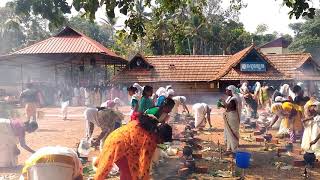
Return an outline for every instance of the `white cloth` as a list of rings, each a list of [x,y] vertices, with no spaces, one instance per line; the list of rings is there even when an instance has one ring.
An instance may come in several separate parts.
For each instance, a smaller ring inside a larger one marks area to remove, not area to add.
[[[115,101],[113,102],[120,105],[121,101],[117,96],[113,101]]]
[[[289,95],[290,88],[288,84],[285,84],[280,87],[280,91],[279,91],[282,95],[284,98],[288,98],[290,94]]]
[[[69,180],[74,179],[82,175],[82,165],[75,151],[69,148],[57,146],[53,147],[44,147],[40,149],[29,158],[27,159],[25,164],[30,164],[37,159],[47,155],[62,155],[72,157],[73,161],[68,164],[57,162],[37,163],[28,168],[27,172],[28,178],[28,179],[35,180],[49,180],[66,179],[64,180],[71,179]],[[24,176],[20,176],[20,180],[24,180]]]
[[[74,97],[79,97],[80,95],[80,91],[76,86],[73,91],[74,93]]]
[[[165,97],[172,96],[173,96],[175,92],[174,91],[173,89],[168,89],[167,92],[167,96]]]
[[[143,89],[144,88],[137,83],[134,83],[133,86],[134,87],[138,88],[137,89],[136,95],[137,94],[140,98],[142,95]]]
[[[80,95],[84,95],[85,93],[85,88],[84,87],[80,87],[79,92],[80,90]]]
[[[185,103],[186,101],[186,97],[184,96],[174,96],[172,99],[174,100],[175,104],[171,112],[171,114],[175,115],[176,114],[178,113],[179,106]]]
[[[239,133],[240,121],[241,114],[242,104],[240,96],[236,93],[236,87],[233,85],[227,86],[227,90],[229,90],[232,92],[232,96],[229,96],[226,101],[228,105],[233,99],[236,103],[236,111],[232,111],[226,112],[224,114],[224,124],[225,122],[224,128],[224,132],[225,138],[227,145],[227,149],[233,151],[231,152],[235,152],[238,147],[239,143],[240,135]]]
[[[98,115],[98,109],[96,108],[88,108],[84,111],[85,123],[85,131],[86,137],[89,137],[89,126],[90,128],[89,124],[90,122],[96,125],[98,125],[98,119],[97,121]]]
[[[249,90],[247,86],[247,84],[245,81],[240,88],[240,92],[243,94],[245,94],[249,92]]]
[[[120,99],[116,97],[114,100],[108,100],[104,102],[99,106],[102,107],[103,107],[111,109],[117,109],[119,107],[121,103]],[[114,103],[114,106],[112,107],[109,106],[113,103]]]
[[[237,111],[229,111],[231,112],[226,112],[222,115],[224,115],[224,120],[225,126],[224,131],[225,139],[227,147],[227,150],[232,150],[230,151],[235,152],[237,149],[239,145],[239,140],[240,136],[239,132],[240,122],[239,115]]]
[[[320,115],[318,115],[314,118],[314,122],[313,123],[311,137],[312,141],[316,139],[316,138],[320,133]],[[320,148],[320,139],[316,144],[312,145],[311,148],[314,151],[319,150]]]
[[[282,102],[286,99],[280,96],[278,96],[275,98],[275,102]]]
[[[195,118],[195,126],[196,128],[199,127],[205,126],[206,122],[206,117],[207,111],[209,106],[205,103],[197,103],[195,104],[194,104],[192,108]]]
[[[165,88],[164,87],[160,87],[156,92],[156,94],[158,97],[163,96],[167,96],[167,93],[165,92],[167,92]]]
[[[61,105],[61,110],[62,116],[63,118],[67,118],[69,103],[69,101],[64,101],[66,102],[62,102]]]
[[[319,119],[318,117],[314,117],[313,120],[308,121],[304,123],[304,130],[302,140],[301,148],[305,151],[309,150],[310,144],[310,142],[314,140],[317,135],[318,134],[320,133],[318,127]],[[305,117],[310,117],[311,114],[309,113],[310,109],[311,106],[314,105],[317,107],[319,107],[319,102],[317,101],[315,101],[311,103],[313,104],[309,104],[309,101],[304,107],[304,113]],[[313,136],[315,136],[314,138],[313,140]],[[313,132],[314,131],[316,132]]]
[[[85,91],[84,95],[85,99],[85,105],[87,106],[91,106],[91,102],[92,104],[91,99],[91,91],[89,89],[85,89],[84,93]]]
[[[309,121],[304,124],[304,130],[302,138],[301,149],[305,151],[309,150],[310,144],[311,140],[312,142],[312,138],[313,122],[311,121]]]
[[[260,91],[261,87],[261,83],[260,82],[256,82],[255,85],[254,95],[258,95]]]
[[[107,104],[111,101],[113,100],[108,100],[104,102],[99,106],[102,107],[106,107],[107,109]]]
[[[0,146],[0,167],[13,167],[17,165],[17,160],[18,154],[15,154],[15,151],[17,148],[16,144],[18,143],[18,139],[14,134],[13,130],[10,124],[10,120],[8,119],[0,119],[0,137],[1,141]]]
[[[133,94],[135,95],[131,96],[131,100],[130,103],[131,109],[129,115],[131,116],[133,114],[134,110],[131,103],[134,101],[132,100],[137,100],[138,101],[138,105],[140,100],[140,99],[138,95],[137,94]]]

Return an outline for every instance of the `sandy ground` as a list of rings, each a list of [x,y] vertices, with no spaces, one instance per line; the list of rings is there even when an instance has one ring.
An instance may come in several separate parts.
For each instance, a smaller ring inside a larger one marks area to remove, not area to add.
[[[45,146],[54,146],[59,145],[74,148],[79,141],[83,137],[85,132],[84,127],[85,125],[83,115],[84,107],[71,107],[69,110],[69,119],[65,121],[60,118],[60,108],[42,108],[41,111],[45,112],[45,117],[39,120],[39,129],[34,133],[27,135],[27,144],[35,150]],[[240,140],[241,149],[252,152],[252,160],[251,167],[246,172],[246,179],[303,179],[302,175],[304,168],[294,168],[290,170],[279,170],[272,164],[275,162],[285,162],[289,164],[292,164],[293,159],[302,158],[302,156],[295,154],[291,156],[283,155],[281,157],[277,157],[275,151],[263,151],[261,143],[251,142]],[[222,111],[215,109],[212,112],[212,119],[213,125],[216,129],[213,131],[205,134],[200,131],[198,137],[204,141],[210,142],[202,146],[205,148],[208,147],[214,148],[218,147],[216,143],[223,143],[223,128]],[[168,160],[172,165],[160,170],[160,176],[154,175],[155,179],[171,179],[165,175],[170,174],[176,175],[177,174],[176,170],[172,171],[173,166],[177,168],[178,160]],[[221,169],[222,170],[227,170],[231,168],[231,163],[226,163],[222,164],[204,160],[200,160],[196,163],[209,166],[210,171]],[[16,179],[20,171],[21,166],[14,169],[0,169],[0,180],[5,179]],[[205,174],[190,175],[190,179],[216,179],[218,178]],[[22,153],[19,157],[19,164],[23,165],[24,161],[32,154],[20,148]],[[312,179],[320,179],[320,169],[312,169]],[[206,152],[202,154],[205,157],[219,157],[219,153],[211,152]],[[129,112],[129,107],[125,106],[120,108],[120,111],[126,114]],[[241,133],[241,137],[250,136],[250,133]],[[276,146],[281,147],[284,143],[284,139]],[[99,152],[93,152],[92,156],[97,154]],[[230,157],[224,159],[231,161]],[[169,172],[168,167],[172,170]]]

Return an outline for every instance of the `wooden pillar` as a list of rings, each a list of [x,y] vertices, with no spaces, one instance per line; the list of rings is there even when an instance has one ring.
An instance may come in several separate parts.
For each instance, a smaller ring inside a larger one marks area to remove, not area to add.
[[[107,80],[107,68],[106,59],[104,59],[104,71],[105,69],[104,73],[105,71],[104,82],[108,81]]]
[[[57,76],[57,66],[55,63],[54,70],[54,74],[55,86],[57,86],[57,81],[58,83]]]
[[[113,64],[114,70],[114,76],[116,73],[116,68],[115,64]]]
[[[73,85],[74,80],[73,82],[74,78],[73,80],[73,69],[72,60],[70,64],[71,69],[70,74],[70,81],[71,79],[70,85]]]
[[[21,63],[20,71],[21,75],[20,73],[21,77],[21,91],[23,91],[23,66]]]
[[[85,64],[83,56],[82,59],[82,64],[83,68],[82,75],[82,80],[86,79],[85,78],[84,75],[85,77]]]
[[[93,85],[97,84],[96,83],[96,66],[94,66],[93,69],[93,82],[94,84]]]

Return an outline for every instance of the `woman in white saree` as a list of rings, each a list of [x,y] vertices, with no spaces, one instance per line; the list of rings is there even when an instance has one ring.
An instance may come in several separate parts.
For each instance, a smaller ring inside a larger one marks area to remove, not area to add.
[[[225,101],[224,104],[225,111],[223,117],[224,115],[224,121],[225,125],[224,132],[227,148],[227,151],[231,152],[229,151],[235,152],[237,149],[239,145],[239,140],[240,136],[239,131],[240,124],[241,104],[242,104],[241,99],[237,93],[235,92],[236,88],[235,86],[231,85],[226,88],[226,93],[228,97]]]
[[[206,122],[207,120],[211,129],[212,127],[210,116],[211,108],[207,105],[209,104],[203,103],[195,103],[192,108],[195,118],[195,128],[203,128],[206,126]]]
[[[316,109],[319,103],[317,101],[313,100],[309,100],[306,104],[304,108],[304,117],[303,122],[302,120],[304,126],[304,130],[302,138],[301,149],[305,151],[308,151],[310,147],[310,142],[313,140],[311,135],[316,134],[312,132],[314,131],[318,131],[316,127],[316,117],[315,119],[316,113],[317,115]]]

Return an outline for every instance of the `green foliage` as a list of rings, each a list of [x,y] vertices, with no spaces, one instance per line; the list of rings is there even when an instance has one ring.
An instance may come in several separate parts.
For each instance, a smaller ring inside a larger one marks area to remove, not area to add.
[[[80,17],[81,16],[78,16],[70,18],[66,24],[75,29],[85,34],[91,38],[99,42],[105,46],[107,47],[111,47],[113,44],[114,43],[113,36],[114,31],[113,27],[109,24],[104,24],[100,25],[96,23]]]
[[[267,30],[268,32],[268,26],[265,24],[261,24],[257,26],[256,30],[256,34],[264,34]]]
[[[225,11],[221,6],[221,2],[218,0],[207,1],[207,5],[203,4],[204,6],[201,11],[194,11],[195,4],[191,5],[186,4],[179,9],[172,13],[163,13],[157,8],[152,9],[154,13],[150,20],[146,25],[146,32],[148,45],[154,54],[160,55],[169,54],[221,54],[224,52],[227,54],[233,53],[248,45],[248,41],[243,39],[245,36],[245,31],[243,25],[235,20],[233,20],[236,14],[229,9]],[[237,48],[232,46],[237,45]]]
[[[16,4],[17,4],[16,9],[17,12],[29,16],[36,15],[34,16],[40,15],[45,19],[49,20],[52,24],[52,26],[56,27],[64,23],[65,19],[64,14],[68,14],[71,13],[71,6],[69,6],[66,0],[15,0]]]
[[[1,118],[5,118],[9,119],[12,118],[20,118],[20,115],[18,111],[11,105],[7,104],[4,102],[0,102],[0,116]]]
[[[233,54],[248,46],[253,42],[259,46],[273,40],[279,35],[275,34],[264,34],[268,27],[264,25],[257,27],[258,31],[253,34],[246,32],[242,23],[238,21],[239,10],[247,5],[240,0],[231,0],[231,4],[229,8],[225,9],[221,7],[221,0],[201,0],[197,1],[183,0],[158,0],[154,2],[155,6],[150,5],[150,0],[100,0],[73,0],[73,6],[77,10],[83,12],[79,15],[69,19],[63,16],[69,13],[71,6],[67,6],[64,0],[56,0],[52,1],[46,0],[15,0],[16,3],[10,3],[5,7],[0,9],[0,14],[3,18],[0,20],[2,39],[3,45],[0,46],[0,51],[7,52],[40,40],[43,40],[51,34],[57,33],[63,26],[68,25],[89,36],[109,48],[126,57],[130,57],[139,52],[146,54],[164,55],[165,54]],[[114,14],[114,7],[120,8],[121,13],[129,15],[125,23],[127,27],[115,33],[114,25],[117,19]],[[95,11],[103,5],[106,5],[106,13],[109,18],[103,20],[102,24],[93,21],[95,18]],[[35,15],[42,15],[48,7],[52,8],[50,12],[46,12],[45,18],[50,20],[49,28],[51,32],[48,32],[48,25],[47,21]],[[50,16],[53,10],[61,21],[57,21]],[[301,27],[295,26],[297,33],[301,33]],[[39,10],[39,4],[46,8]],[[291,36],[287,36],[287,38],[292,40]],[[57,6],[58,10],[54,7]]]
[[[73,17],[69,19],[66,19],[62,25],[52,28],[50,33],[48,30],[48,21],[41,18],[39,16],[19,14],[17,12],[18,5],[14,2],[10,2],[4,7],[0,8],[0,16],[2,17],[0,20],[0,53],[2,54],[10,52],[34,43],[49,37],[50,35],[55,34],[63,28],[63,26],[68,25],[80,31],[104,45],[108,47],[112,47],[114,43],[113,38],[114,34],[114,30],[111,24],[97,24],[79,16]]]
[[[140,37],[146,36],[146,25],[148,22],[141,14],[141,7],[145,7],[152,8],[151,0],[73,0],[71,6],[68,5],[67,0],[15,0],[17,3],[17,12],[25,14],[29,16],[32,15],[40,15],[51,22],[50,28],[58,27],[66,21],[65,14],[71,14],[71,7],[73,6],[78,12],[84,12],[83,16],[84,16],[92,21],[96,19],[95,14],[98,9],[104,7],[109,20],[115,18],[115,8],[118,8],[123,15],[128,15],[128,18],[125,22],[126,28],[124,28],[130,35],[130,37],[135,41]],[[155,16],[175,14],[186,7],[188,7],[191,13],[195,15],[201,15],[208,2],[211,6],[214,4],[218,4],[222,1],[212,0],[199,0],[195,1],[189,0],[156,0],[154,2],[157,7],[154,12]],[[291,9],[289,13],[290,17],[294,16],[297,18],[304,16],[312,18],[316,10],[309,5],[310,0],[283,0],[283,4]],[[247,5],[243,3],[243,0],[230,0],[231,4],[230,9],[238,11]]]
[[[294,31],[296,36],[293,42],[289,47],[291,51],[306,52],[308,52],[312,53],[313,57],[316,59],[320,58],[320,53],[319,55],[320,49],[320,11],[317,11],[315,16],[314,19],[309,19],[307,20],[303,23],[291,24],[290,26]]]
[[[115,18],[115,8],[118,8],[122,14],[129,16],[125,23],[131,38],[135,41],[140,37],[146,36],[146,23],[148,23],[140,13],[141,7],[147,7],[152,8],[151,4],[151,0],[72,0],[72,6],[78,11],[84,11],[83,15],[92,21],[95,19],[95,14],[98,9],[104,6],[107,16],[111,19]],[[58,27],[66,21],[64,14],[71,14],[71,6],[68,5],[67,0],[14,0],[17,4],[17,12],[30,16],[31,15],[40,15],[51,22],[50,28]],[[207,2],[211,7],[214,0],[200,0],[196,1],[188,0],[157,0],[153,2],[156,4],[155,15],[158,16],[162,15],[173,14],[186,7],[189,7],[192,13],[200,15],[203,11],[203,7],[206,7]],[[309,5],[310,0],[283,0],[284,5],[290,8],[289,16],[298,18],[302,16],[313,18],[316,10]],[[242,7],[246,6],[243,2],[243,0],[230,0],[231,4],[230,8],[234,10],[239,11]]]
[[[46,31],[47,25],[46,27],[47,22],[46,21],[35,16],[26,16],[22,14],[16,14],[16,3],[8,2],[5,7],[0,7],[0,16],[2,17],[0,20],[0,53],[2,54],[10,52],[34,42],[45,38],[50,34]]]
[[[274,34],[264,34],[266,35],[260,34],[252,34],[252,39],[255,45],[260,46],[265,44],[277,38],[278,37]]]
[[[310,7],[309,3],[310,4],[312,3],[311,0],[283,0],[283,4],[285,5],[291,9],[289,13],[288,13],[290,18],[292,18],[294,15],[298,20],[301,16],[306,17],[313,18],[315,14],[315,8]]]

